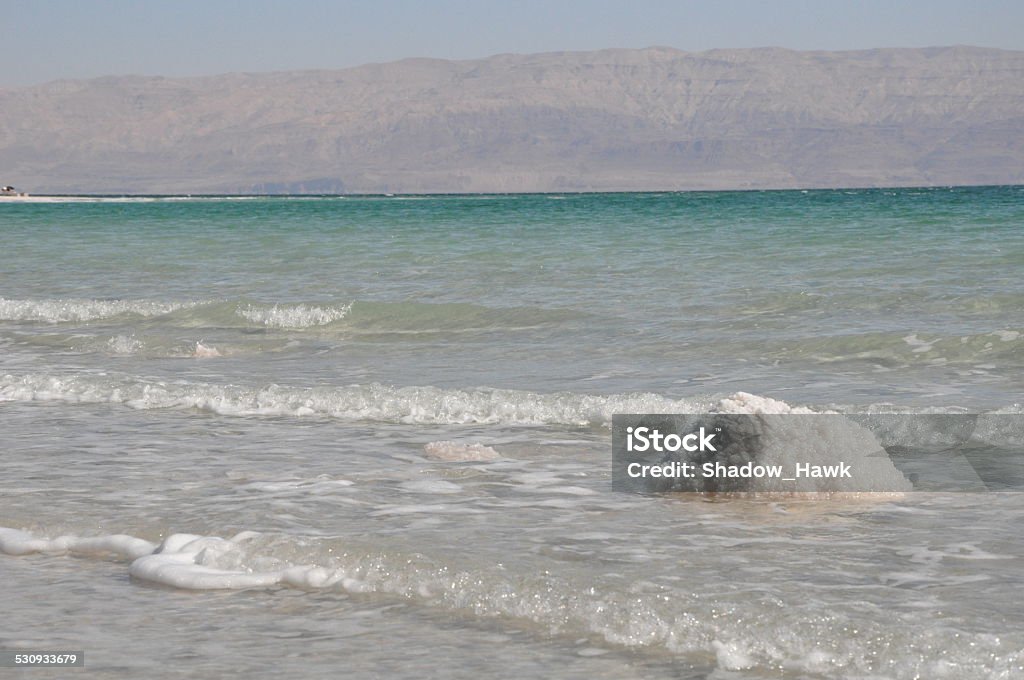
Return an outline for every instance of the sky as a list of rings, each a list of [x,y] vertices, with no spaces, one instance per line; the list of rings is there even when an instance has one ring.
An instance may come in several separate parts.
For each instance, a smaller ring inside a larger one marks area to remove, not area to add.
[[[340,68],[412,57],[469,59],[510,52],[520,53],[629,47],[668,46],[690,51],[720,48],[777,46],[798,49],[842,50],[881,47],[916,47],[962,44],[1024,50],[1024,0],[627,0],[369,0],[365,1],[325,0],[0,0],[0,87],[22,86],[55,80],[129,74],[183,76],[223,73]]]

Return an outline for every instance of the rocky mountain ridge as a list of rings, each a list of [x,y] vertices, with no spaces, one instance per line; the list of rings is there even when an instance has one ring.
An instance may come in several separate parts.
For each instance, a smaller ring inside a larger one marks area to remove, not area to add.
[[[577,191],[777,188],[1024,183],[1024,52],[967,47],[802,53],[778,48],[684,52],[669,48],[498,56],[464,61],[417,59],[338,70],[225,75],[199,78],[109,77],[0,90],[0,180],[37,193],[299,193]]]

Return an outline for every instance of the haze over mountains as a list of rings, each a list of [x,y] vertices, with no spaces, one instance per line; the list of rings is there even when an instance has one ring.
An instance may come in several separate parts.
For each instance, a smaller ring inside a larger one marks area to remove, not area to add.
[[[34,193],[243,193],[479,192],[781,188],[1024,183],[1024,52],[966,47],[838,52],[800,52],[774,48],[689,53],[667,48],[499,56],[469,61],[414,59],[342,70],[228,75],[200,78],[112,77],[0,90],[0,181]]]

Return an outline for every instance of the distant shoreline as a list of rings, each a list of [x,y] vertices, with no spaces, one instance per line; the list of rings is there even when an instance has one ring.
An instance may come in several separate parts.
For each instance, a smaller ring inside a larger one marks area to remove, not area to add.
[[[0,197],[0,202],[28,203],[79,202],[128,200],[249,199],[264,199],[285,198],[294,199],[397,198],[420,197],[425,198],[495,196],[560,196],[670,194],[782,193],[821,193],[851,191],[865,192],[872,191],[944,190],[1024,187],[1024,184],[996,184],[861,186],[821,188],[775,188],[699,189],[668,190],[662,189],[613,191],[607,190],[581,191],[496,192],[362,193],[283,193],[263,194],[233,193],[198,193],[136,194],[129,193],[35,194]]]
[[[68,81],[4,91],[4,181],[46,194],[117,193],[368,194],[438,194],[828,189],[854,187],[995,185],[1024,182],[1024,52],[961,46],[938,48],[877,49],[860,52],[810,52],[775,49],[727,49],[696,53],[657,48],[498,56],[463,61],[413,60],[326,71],[232,74],[203,78],[117,77]]]

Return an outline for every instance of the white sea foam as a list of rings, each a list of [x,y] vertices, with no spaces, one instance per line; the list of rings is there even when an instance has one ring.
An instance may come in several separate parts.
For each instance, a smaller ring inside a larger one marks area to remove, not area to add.
[[[19,321],[42,321],[52,323],[89,321],[131,314],[148,317],[164,315],[180,309],[196,306],[200,302],[164,302],[141,300],[55,299],[12,299],[0,298],[0,320]]]
[[[932,351],[935,341],[925,341],[918,338],[916,334],[912,334],[904,337],[903,340],[914,349],[910,350],[915,353],[920,353]]]
[[[706,411],[708,406],[696,400],[675,400],[654,394],[587,395],[567,392],[548,394],[496,389],[445,389],[434,387],[396,387],[378,384],[307,388],[273,385],[257,387],[188,382],[163,382],[129,378],[121,379],[89,374],[67,375],[30,374],[18,375],[0,375],[0,401],[59,401],[77,403],[115,403],[138,409],[199,409],[224,415],[324,416],[342,419],[429,424],[510,424],[533,425],[558,424],[580,426],[609,425],[615,413],[686,413]]]
[[[468,444],[445,440],[427,443],[424,447],[427,458],[450,462],[466,462],[498,460],[500,455],[494,448],[477,443]]]
[[[504,389],[447,389],[429,386],[397,387],[378,384],[307,388],[272,385],[259,387],[202,383],[150,381],[130,378],[120,379],[88,374],[68,375],[29,374],[17,376],[9,374],[0,377],[0,401],[61,401],[77,403],[120,403],[136,409],[195,408],[224,415],[327,416],[343,419],[432,424],[610,425],[614,413],[649,413],[808,414],[816,412],[806,407],[794,407],[782,401],[742,392],[736,393],[712,405],[700,399],[673,399],[650,393],[595,395],[566,392],[546,394]],[[469,445],[446,441],[427,444],[426,454],[437,456],[489,456],[494,449],[477,444]]]
[[[921,620],[916,613],[886,612],[883,618],[862,615],[809,602],[780,608],[778,600],[716,603],[715,598],[683,589],[668,597],[663,587],[649,593],[634,585],[622,590],[596,588],[568,577],[507,573],[506,568],[458,567],[421,555],[346,547],[338,549],[312,541],[242,532],[229,539],[183,533],[170,535],[159,544],[125,535],[43,538],[19,530],[0,528],[0,552],[12,555],[74,553],[84,555],[109,552],[129,560],[128,573],[135,579],[187,590],[235,590],[286,586],[305,590],[331,589],[354,593],[386,594],[435,608],[487,619],[498,617],[530,622],[557,634],[592,635],[618,647],[660,647],[672,653],[715,658],[718,667],[726,671],[785,667],[793,671],[833,677],[950,678],[1013,677],[1024,656],[1012,643],[990,634],[967,632]]]
[[[729,643],[724,643],[716,639],[712,641],[712,646],[715,652],[719,667],[729,671],[740,670],[750,668],[755,665],[754,661],[741,643],[737,641],[733,641]]]
[[[250,321],[267,327],[287,329],[298,329],[326,325],[345,318],[353,306],[349,303],[341,306],[321,306],[301,304],[291,305],[256,306],[252,305],[238,309],[238,314]]]
[[[107,346],[110,351],[116,354],[121,354],[128,355],[137,353],[143,347],[142,342],[137,339],[134,335],[120,335],[110,338],[107,343]]]

